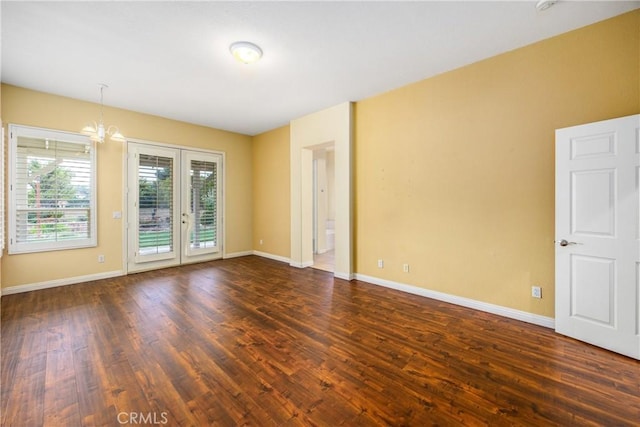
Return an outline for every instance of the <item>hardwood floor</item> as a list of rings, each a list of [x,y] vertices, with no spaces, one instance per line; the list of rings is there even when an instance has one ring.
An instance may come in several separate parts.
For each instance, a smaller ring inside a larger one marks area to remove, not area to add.
[[[335,280],[330,273],[312,269],[299,270],[271,260],[251,256],[175,268],[3,297],[1,330],[2,426],[61,426],[134,424],[195,426],[398,425],[562,425],[637,425],[640,421],[640,362],[554,334],[552,330],[356,281]]]
[[[314,264],[310,267],[317,269],[333,273],[335,264],[335,254],[333,249],[322,254],[314,254],[313,259]]]

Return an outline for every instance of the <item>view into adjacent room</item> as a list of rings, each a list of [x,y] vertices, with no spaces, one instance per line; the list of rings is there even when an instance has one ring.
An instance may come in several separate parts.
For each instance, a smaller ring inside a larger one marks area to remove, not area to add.
[[[333,142],[329,146],[313,150],[313,268],[331,272],[334,272],[335,260],[334,250],[335,246],[335,148]]]

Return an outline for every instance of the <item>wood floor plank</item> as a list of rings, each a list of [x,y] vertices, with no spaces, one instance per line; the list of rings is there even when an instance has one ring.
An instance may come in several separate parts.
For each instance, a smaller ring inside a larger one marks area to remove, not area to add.
[[[49,328],[45,377],[44,410],[44,425],[80,425],[78,405],[77,387],[70,336],[69,327],[62,324],[58,326],[53,326]]]
[[[640,362],[555,334],[553,330],[360,282],[335,279],[329,273],[311,269],[296,269],[275,261],[251,256],[128,275],[128,276],[2,297],[1,400],[2,426],[116,425],[132,416],[178,426],[233,425],[300,426],[404,425],[637,426],[640,422]]]

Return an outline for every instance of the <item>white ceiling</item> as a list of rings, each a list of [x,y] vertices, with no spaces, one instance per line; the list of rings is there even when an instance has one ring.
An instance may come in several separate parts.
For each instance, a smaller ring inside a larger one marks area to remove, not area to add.
[[[639,1],[560,2],[545,12],[535,10],[536,1],[486,2],[369,1],[353,2],[137,2],[61,2],[1,1],[1,79],[5,83],[93,102],[99,101],[98,83],[107,83],[104,104],[203,125],[253,135],[286,124],[292,119],[347,101],[358,101],[452,69],[638,8]],[[263,60],[251,66],[239,63],[229,54],[228,45],[237,40],[247,40],[259,44],[264,52]]]

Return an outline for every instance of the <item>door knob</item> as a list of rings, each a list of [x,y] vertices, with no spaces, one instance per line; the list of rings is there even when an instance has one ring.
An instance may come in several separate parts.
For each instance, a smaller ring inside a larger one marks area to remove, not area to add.
[[[570,242],[564,239],[563,240],[557,241],[555,241],[555,243],[559,243],[560,246],[564,247],[570,245],[579,245],[582,243],[574,242]]]

